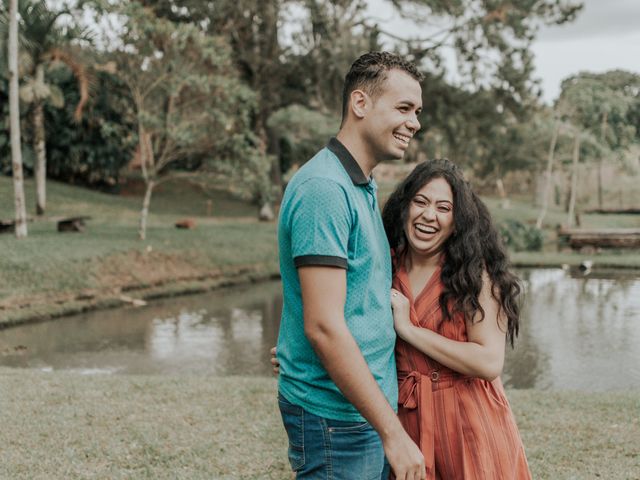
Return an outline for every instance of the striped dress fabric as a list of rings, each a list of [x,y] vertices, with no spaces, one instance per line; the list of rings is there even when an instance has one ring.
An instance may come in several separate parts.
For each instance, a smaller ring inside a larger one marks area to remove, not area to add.
[[[500,378],[490,382],[485,380],[462,375],[438,363],[399,338],[396,347],[399,389],[399,418],[412,439],[419,445],[424,456],[427,469],[427,479],[458,480],[525,480],[531,478],[522,442]],[[411,320],[415,325],[432,330],[448,338],[459,341],[468,341],[463,315],[454,315],[453,321],[443,321],[438,299],[443,288],[440,278],[440,267],[436,270],[421,293],[413,300],[407,272],[404,268],[399,268],[393,280],[393,286],[407,297],[411,304]]]

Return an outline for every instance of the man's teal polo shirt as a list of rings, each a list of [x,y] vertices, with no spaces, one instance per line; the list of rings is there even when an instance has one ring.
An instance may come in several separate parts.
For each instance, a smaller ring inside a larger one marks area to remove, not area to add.
[[[297,267],[314,265],[339,267],[346,270],[347,293],[344,311],[346,322],[366,361],[372,374],[394,410],[397,408],[397,378],[394,354],[395,336],[390,300],[390,293],[392,273],[389,249],[376,198],[377,187],[375,181],[366,177],[353,157],[335,137],[327,145],[298,171],[287,186],[281,207],[278,227],[280,266],[283,289],[283,308],[276,354],[280,362],[279,389],[285,398],[313,414],[331,419],[347,421],[363,421],[363,417],[343,395],[331,379],[305,336],[300,284]]]

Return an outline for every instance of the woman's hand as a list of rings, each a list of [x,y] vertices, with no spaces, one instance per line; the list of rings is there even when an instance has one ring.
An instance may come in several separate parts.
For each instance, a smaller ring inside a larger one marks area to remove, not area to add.
[[[399,291],[395,289],[391,289],[391,305],[393,310],[394,326],[398,336],[404,339],[406,333],[412,325],[410,319],[410,303],[407,297],[406,297]]]
[[[276,347],[272,347],[270,351],[271,356],[270,361],[273,367],[273,372],[275,375],[279,375],[279,370],[280,364],[276,356],[276,351],[277,353]]]

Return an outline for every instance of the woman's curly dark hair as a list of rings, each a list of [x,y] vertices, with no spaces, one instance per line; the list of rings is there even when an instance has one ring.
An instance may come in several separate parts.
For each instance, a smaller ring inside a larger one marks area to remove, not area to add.
[[[491,218],[488,208],[472,190],[459,168],[447,158],[420,163],[395,190],[386,202],[382,214],[383,222],[390,246],[398,258],[402,258],[407,246],[405,227],[411,202],[419,190],[433,179],[442,178],[450,185],[453,195],[453,211],[454,227],[452,235],[443,245],[444,261],[441,272],[441,278],[444,288],[439,300],[446,321],[452,318],[450,307],[471,319],[480,311],[480,322],[484,317],[485,313],[478,300],[482,287],[485,269],[492,284],[492,293],[507,318],[507,338],[512,346],[518,333],[520,307],[518,299],[522,289],[518,278],[509,271],[507,254]]]

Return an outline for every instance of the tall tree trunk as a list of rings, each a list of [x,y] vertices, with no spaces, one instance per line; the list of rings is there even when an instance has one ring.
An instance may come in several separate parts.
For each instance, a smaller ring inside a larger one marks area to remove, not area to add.
[[[17,22],[18,0],[10,0],[9,13],[8,63],[10,82],[9,86],[10,106],[10,124],[11,146],[12,163],[14,190],[15,216],[15,233],[17,238],[25,238],[27,235],[26,212],[23,178],[21,149],[19,107],[18,62],[18,24]]]
[[[282,169],[281,160],[281,149],[276,135],[269,129],[267,129],[267,136],[268,140],[267,149],[267,153],[273,156],[273,161],[271,165],[270,178],[273,186],[277,187],[276,189],[274,201],[277,205],[281,203],[284,188],[283,187]]]
[[[510,202],[505,189],[504,184],[501,177],[496,178],[496,185],[498,193],[501,199],[501,208],[504,209],[509,209],[510,207]]]
[[[543,203],[541,211],[536,222],[536,228],[541,229],[543,224],[544,217],[546,216],[551,190],[551,185],[553,166],[555,148],[560,126],[558,121],[554,127],[552,138],[550,144],[547,163],[546,174],[546,182],[544,190]]]
[[[141,171],[146,185],[146,189],[141,212],[140,217],[138,236],[140,240],[146,240],[146,230],[148,214],[152,193],[155,184],[156,172],[156,164],[153,156],[154,154],[150,134],[144,128],[140,121],[138,125],[139,137],[139,148],[141,167]]]
[[[568,213],[567,222],[567,226],[570,227],[573,225],[576,199],[577,194],[578,172],[579,159],[580,139],[580,132],[576,132],[575,136],[573,154],[573,159],[571,181],[571,192],[570,196]]]
[[[256,47],[256,74],[253,79],[254,88],[259,94],[259,102],[255,130],[262,143],[261,149],[265,155],[273,155],[278,153],[277,139],[268,133],[267,121],[269,117],[279,103],[276,93],[282,78],[277,74],[280,49],[278,38],[278,24],[280,8],[280,0],[270,0],[261,3],[258,11],[261,21],[258,25],[255,39]],[[269,174],[271,183],[277,187],[276,202],[280,202],[283,189],[279,158],[276,157],[270,168]],[[260,208],[273,212],[273,201],[270,192],[261,204]]]
[[[139,232],[139,240],[146,240],[146,233],[147,221],[149,209],[152,193],[155,183],[153,179],[148,179],[146,182],[146,189],[142,208],[140,217]]]
[[[46,206],[46,153],[45,136],[44,113],[44,105],[42,99],[37,99],[35,103],[33,118],[34,134],[34,148],[36,155],[35,173],[36,187],[36,212],[38,216],[44,214]],[[44,84],[44,67],[41,63],[37,68],[36,74],[38,83]]]
[[[602,178],[603,174],[603,159],[601,155],[600,157],[598,167],[598,206],[601,210],[603,207],[603,182]],[[608,116],[608,112],[604,111],[601,128],[602,141],[604,145],[606,138],[606,131]]]

